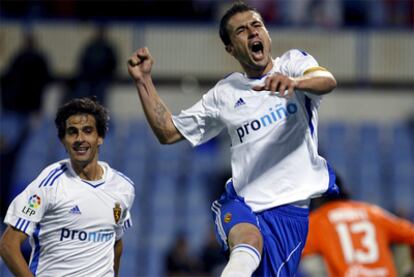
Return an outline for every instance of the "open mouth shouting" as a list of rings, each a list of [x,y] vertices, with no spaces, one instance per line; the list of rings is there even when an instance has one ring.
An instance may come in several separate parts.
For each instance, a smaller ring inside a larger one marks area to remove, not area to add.
[[[250,46],[251,52],[254,60],[258,61],[259,60],[263,59],[264,55],[264,47],[262,42],[260,41],[255,41],[250,44]]]

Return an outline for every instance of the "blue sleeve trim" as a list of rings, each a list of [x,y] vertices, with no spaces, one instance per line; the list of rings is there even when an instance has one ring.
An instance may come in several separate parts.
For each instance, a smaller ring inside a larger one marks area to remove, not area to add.
[[[35,243],[34,251],[32,260],[29,267],[30,267],[30,271],[36,276],[36,272],[38,267],[40,255],[40,244],[39,240],[40,224],[38,224],[37,223],[36,228],[33,234],[34,243]]]
[[[305,105],[307,113],[309,118],[308,123],[310,130],[312,137],[314,133],[314,127],[312,123],[312,118],[311,103],[311,99],[305,95]]]
[[[339,195],[339,188],[336,184],[336,176],[334,171],[330,164],[327,161],[327,165],[329,177],[329,183],[327,191],[322,195],[327,196],[334,196]]]
[[[31,221],[21,218],[19,218],[14,226],[17,229],[27,234],[27,229],[31,222]]]
[[[125,221],[123,225],[123,229],[124,231],[128,229],[132,226],[130,219],[129,219]]]
[[[60,177],[60,176],[68,169],[66,168],[62,170],[58,175],[54,177],[52,181],[50,182],[49,186],[53,186],[54,183],[56,179]]]
[[[53,170],[48,174],[46,178],[44,178],[38,187],[40,188],[40,187],[49,185],[52,186],[54,181],[64,172],[67,170],[67,166],[64,164],[63,163],[60,167]]]
[[[133,186],[135,186],[133,181],[125,175],[122,173],[118,171],[114,170],[114,172],[115,172],[129,183]]]

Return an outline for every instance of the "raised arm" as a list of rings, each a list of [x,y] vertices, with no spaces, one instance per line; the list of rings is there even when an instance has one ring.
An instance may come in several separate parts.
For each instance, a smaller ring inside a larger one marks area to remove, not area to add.
[[[139,97],[148,122],[156,136],[161,144],[172,144],[184,138],[174,125],[172,119],[172,115],[170,111],[159,96],[152,80],[151,72],[154,61],[147,47],[144,47],[137,50],[128,60],[128,72],[135,82]]]
[[[0,255],[8,267],[11,272],[16,276],[26,277],[27,276],[33,276],[22,254],[21,250],[21,246],[23,242],[27,239],[27,235],[22,232],[17,230],[10,226],[8,226],[5,231],[0,241]]]
[[[380,221],[383,229],[386,231],[391,243],[401,243],[411,245],[409,246],[414,247],[414,224],[410,221],[406,219],[396,216],[381,208],[377,207],[373,209],[373,212],[377,214]]]

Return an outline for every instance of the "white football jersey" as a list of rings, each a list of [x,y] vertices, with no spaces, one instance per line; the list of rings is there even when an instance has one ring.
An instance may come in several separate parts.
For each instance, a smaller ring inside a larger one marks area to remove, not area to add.
[[[220,81],[202,97],[200,101],[190,108],[173,117],[174,124],[186,139],[194,146],[201,144],[218,135],[226,127],[231,140],[231,160],[233,184],[238,195],[244,198],[246,203],[256,212],[285,204],[306,200],[323,193],[333,186],[333,173],[324,158],[318,155],[317,144],[317,110],[322,97],[302,91],[295,91],[294,96],[288,99],[273,95],[268,91],[257,92],[251,89],[254,85],[263,84],[265,79],[269,74],[278,73],[293,77],[298,77],[318,67],[317,61],[307,53],[296,49],[290,50],[274,60],[274,66],[268,74],[260,78],[249,78],[243,73],[234,73]]]
[[[9,208],[4,221],[6,223],[30,236],[32,250],[29,267],[35,276],[114,276],[113,264],[114,258],[114,242],[121,238],[124,230],[132,226],[129,212],[133,203],[135,193],[133,182],[121,173],[111,168],[107,163],[99,162],[100,166],[104,169],[104,175],[101,180],[93,181],[87,181],[80,178],[74,171],[69,160],[62,160],[45,168],[37,178],[21,193],[14,199]]]

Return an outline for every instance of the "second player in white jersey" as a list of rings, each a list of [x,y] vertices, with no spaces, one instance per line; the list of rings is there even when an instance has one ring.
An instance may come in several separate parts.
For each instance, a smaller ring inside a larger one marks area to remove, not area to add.
[[[5,219],[6,223],[30,236],[32,251],[29,267],[33,273],[40,276],[114,276],[113,267],[114,255],[113,244],[123,236],[123,229],[131,227],[130,209],[134,199],[134,189],[132,181],[119,172],[112,169],[107,163],[99,162],[99,164],[104,170],[103,178],[95,181],[84,181],[73,170],[69,160],[63,160],[49,166],[20,194],[12,202]]]
[[[202,144],[210,139],[226,128],[231,139],[231,158],[233,183],[237,194],[244,198],[247,204],[256,212],[270,208],[307,199],[325,193],[333,183],[330,179],[331,172],[325,159],[318,155],[317,146],[317,109],[323,96],[308,93],[304,91],[296,91],[291,98],[278,97],[266,91],[257,92],[251,88],[260,83],[270,74],[278,73],[293,77],[302,76],[310,71],[321,69],[315,59],[305,52],[294,49],[284,53],[281,57],[274,60],[272,70],[260,78],[249,78],[243,73],[234,73],[219,82],[203,96],[201,100],[192,107],[173,117],[174,124],[184,137],[194,145]]]
[[[56,162],[46,167],[10,204],[4,222],[8,225],[0,240],[0,255],[12,273],[17,276],[114,276],[118,274],[123,246],[123,230],[131,226],[130,212],[135,195],[135,191],[132,181],[122,174],[113,169],[105,162],[99,160],[99,150],[104,141],[108,127],[109,115],[107,109],[91,98],[75,98],[62,105],[58,110],[55,120],[58,136],[68,155],[68,159]],[[21,246],[29,237],[32,250],[29,264],[23,257]]]

